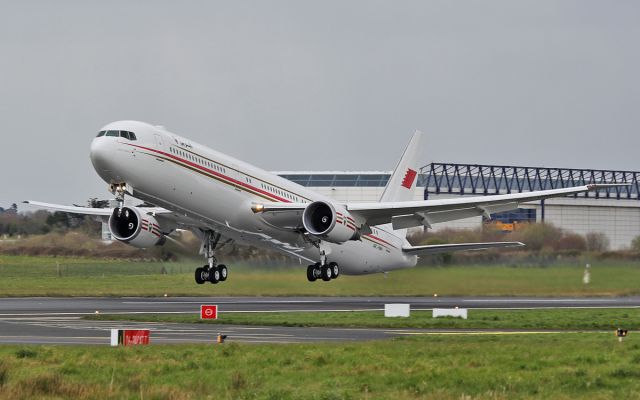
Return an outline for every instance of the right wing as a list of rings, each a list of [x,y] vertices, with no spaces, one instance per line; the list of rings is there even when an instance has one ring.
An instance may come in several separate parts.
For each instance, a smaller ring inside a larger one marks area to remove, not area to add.
[[[34,205],[33,206],[50,210],[68,213],[77,214],[97,216],[105,216],[107,217],[111,215],[114,209],[108,208],[94,208],[88,207],[70,206],[53,204],[34,201],[23,201],[24,204]]]
[[[494,248],[517,247],[521,247],[525,245],[520,242],[490,242],[486,243],[472,243],[450,244],[427,245],[421,246],[411,246],[402,248],[403,253],[410,255],[426,255],[458,251],[475,250],[482,250]]]
[[[37,207],[54,211],[86,215],[109,217],[113,212],[113,208],[98,208],[62,205],[33,201],[23,201],[23,204],[28,204]],[[141,209],[148,213],[156,215],[168,214],[172,214],[172,212],[160,207],[141,207]]]

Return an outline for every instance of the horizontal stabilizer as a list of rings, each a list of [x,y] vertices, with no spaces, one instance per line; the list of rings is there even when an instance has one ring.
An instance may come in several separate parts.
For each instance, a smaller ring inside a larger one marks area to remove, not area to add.
[[[410,255],[426,255],[458,251],[477,250],[482,250],[494,248],[519,247],[524,246],[524,244],[520,242],[487,242],[485,243],[472,243],[450,244],[427,245],[421,246],[403,247],[403,253]]]

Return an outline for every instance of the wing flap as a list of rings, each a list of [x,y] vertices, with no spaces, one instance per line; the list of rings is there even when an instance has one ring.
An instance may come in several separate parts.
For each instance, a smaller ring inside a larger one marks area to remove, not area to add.
[[[522,247],[524,244],[520,242],[486,242],[484,243],[472,243],[450,244],[429,245],[419,246],[403,247],[402,252],[409,255],[428,255],[442,253],[446,253],[458,251],[483,250],[495,248]]]

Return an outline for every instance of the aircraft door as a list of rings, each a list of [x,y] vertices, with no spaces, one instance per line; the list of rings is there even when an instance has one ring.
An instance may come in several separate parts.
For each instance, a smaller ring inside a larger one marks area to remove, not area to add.
[[[160,151],[164,151],[164,141],[161,135],[159,134],[154,134],[155,141],[156,145]]]
[[[235,164],[231,164],[228,166],[232,167],[228,170],[227,175],[229,176],[233,179],[240,181],[244,183],[247,182],[247,177],[240,173],[237,166]],[[235,190],[239,192],[243,191],[237,186],[235,186]]]

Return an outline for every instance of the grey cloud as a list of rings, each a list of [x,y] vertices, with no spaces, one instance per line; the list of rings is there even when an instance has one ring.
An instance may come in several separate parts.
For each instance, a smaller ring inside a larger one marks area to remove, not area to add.
[[[173,131],[267,169],[282,170],[391,169],[414,128],[427,133],[424,161],[441,161],[639,170],[637,159],[640,87],[637,81],[640,4],[632,1],[442,1],[341,1],[139,2],[60,1],[56,2],[3,2],[0,17],[0,115],[2,122],[0,166],[3,172],[0,205],[28,198],[72,203],[92,196],[107,197],[107,192],[88,161],[88,146],[96,131],[107,122],[122,119],[136,119],[164,125]]]

